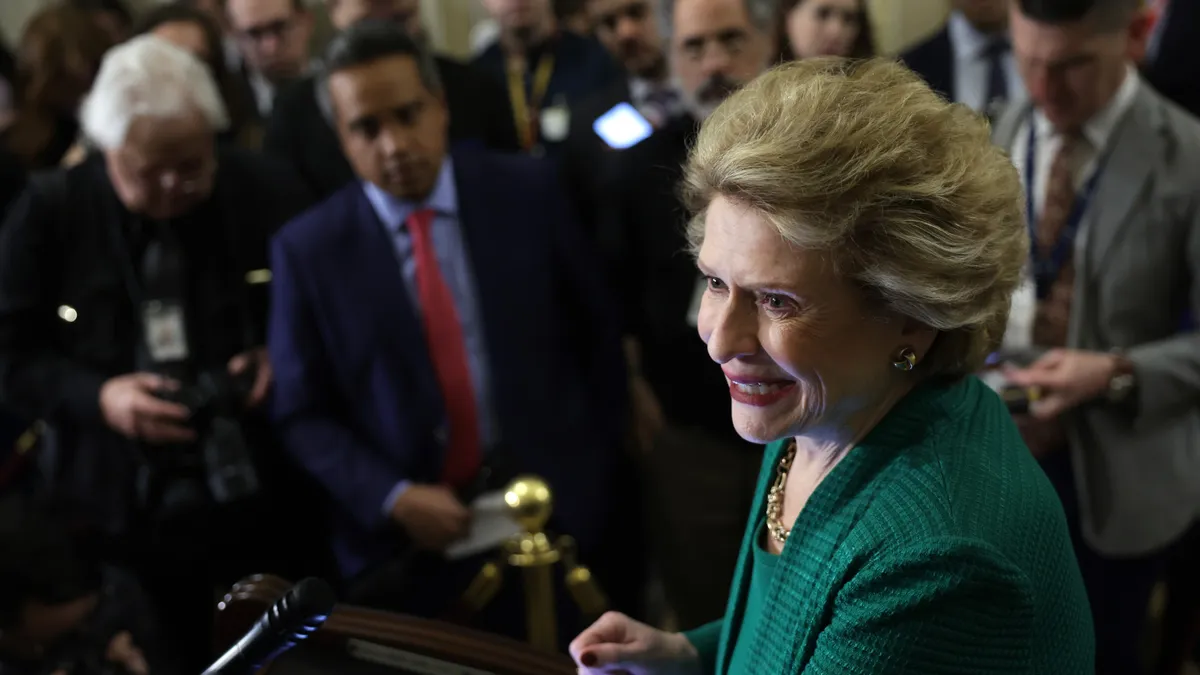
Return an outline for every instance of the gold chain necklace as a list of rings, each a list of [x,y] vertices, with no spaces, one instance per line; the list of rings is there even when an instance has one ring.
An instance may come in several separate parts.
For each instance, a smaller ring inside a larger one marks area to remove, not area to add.
[[[794,438],[790,443],[780,459],[775,480],[767,495],[766,514],[766,523],[768,530],[775,541],[782,545],[786,542],[792,531],[784,525],[782,518],[783,505],[788,473],[798,450]]]

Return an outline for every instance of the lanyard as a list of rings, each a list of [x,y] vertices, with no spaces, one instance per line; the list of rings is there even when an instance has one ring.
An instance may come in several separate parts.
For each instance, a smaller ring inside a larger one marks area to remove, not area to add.
[[[510,59],[507,70],[509,94],[518,136],[522,148],[527,151],[533,148],[538,138],[538,113],[549,86],[554,67],[554,57],[552,53],[546,53],[539,60],[534,73],[531,92],[528,100],[526,95],[523,69],[517,60]]]
[[[1040,300],[1048,297],[1052,286],[1058,279],[1063,267],[1071,255],[1082,220],[1096,189],[1107,156],[1098,157],[1096,168],[1076,198],[1063,228],[1048,257],[1039,254],[1037,230],[1038,216],[1034,203],[1034,192],[1036,184],[1037,142],[1035,119],[1030,117],[1026,161],[1026,198],[1028,229],[1031,244],[1030,253],[1034,279],[1036,284],[1037,296]]]

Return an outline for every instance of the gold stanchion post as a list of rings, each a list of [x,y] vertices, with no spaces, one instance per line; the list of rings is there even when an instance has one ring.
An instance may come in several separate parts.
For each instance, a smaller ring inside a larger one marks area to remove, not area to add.
[[[556,607],[552,570],[561,560],[565,567],[565,585],[587,621],[596,618],[607,609],[607,600],[587,567],[577,563],[575,542],[568,536],[552,542],[544,530],[553,510],[552,492],[545,481],[535,476],[521,476],[508,485],[504,497],[512,518],[523,531],[504,544],[503,558],[507,565],[521,570],[526,604],[527,639],[531,644],[541,649],[556,650],[558,645]],[[496,594],[503,580],[503,571],[497,563],[489,562],[484,565],[464,596],[465,604],[473,611],[478,611]]]

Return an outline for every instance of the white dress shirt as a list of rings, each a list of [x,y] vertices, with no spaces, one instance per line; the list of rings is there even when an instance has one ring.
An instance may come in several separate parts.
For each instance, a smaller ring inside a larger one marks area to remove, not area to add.
[[[631,103],[655,128],[660,127],[668,121],[685,113],[686,107],[678,86],[672,81],[653,82],[644,78],[630,76],[629,81],[629,88]]]
[[[1133,67],[1129,66],[1124,80],[1111,101],[1085,124],[1082,131],[1086,142],[1077,149],[1073,174],[1076,191],[1080,190],[1096,170],[1098,160],[1104,153],[1109,141],[1134,101],[1140,84],[1140,77]],[[1027,188],[1032,190],[1033,204],[1036,213],[1040,213],[1044,205],[1051,166],[1062,144],[1062,136],[1041,112],[1035,110],[1031,117],[1034,125],[1036,141],[1036,155],[1034,162],[1036,185],[1029,186],[1026,173],[1029,139],[1029,117],[1019,127],[1010,150],[1011,156]]]
[[[993,38],[979,31],[958,11],[950,16],[947,28],[954,55],[954,89],[956,101],[965,105],[980,113],[987,113],[990,67],[987,52]],[[1009,102],[1025,98],[1023,84],[1010,48],[1003,58]]]

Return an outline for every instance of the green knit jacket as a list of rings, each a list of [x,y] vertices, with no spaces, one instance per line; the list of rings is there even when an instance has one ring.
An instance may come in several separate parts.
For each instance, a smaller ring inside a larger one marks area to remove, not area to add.
[[[753,636],[740,634],[751,570],[755,527],[786,442],[775,442],[768,447],[724,618],[686,634],[701,655],[707,673],[726,673],[737,640],[751,640],[749,673],[823,675],[1093,675],[1094,636],[1088,604],[1060,501],[1023,442],[1000,397],[972,376],[949,386],[923,385],[912,392],[835,467],[814,492],[794,524],[762,605],[767,616]]]

